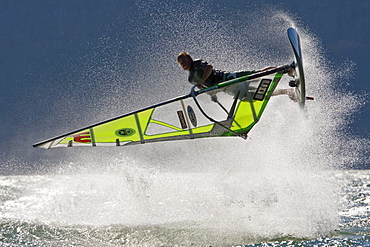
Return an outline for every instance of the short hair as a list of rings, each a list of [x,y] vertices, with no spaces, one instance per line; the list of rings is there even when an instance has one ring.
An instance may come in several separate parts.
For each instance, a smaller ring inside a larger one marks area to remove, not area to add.
[[[179,59],[184,56],[186,56],[190,58],[192,60],[193,60],[189,53],[185,52],[181,52],[177,57],[176,61],[179,62]]]

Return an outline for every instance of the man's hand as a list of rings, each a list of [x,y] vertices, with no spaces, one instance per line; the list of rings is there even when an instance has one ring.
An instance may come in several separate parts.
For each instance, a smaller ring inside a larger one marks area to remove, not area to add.
[[[205,88],[204,84],[202,83],[198,83],[197,86],[198,89],[202,89]]]
[[[218,100],[216,95],[212,95],[211,98],[212,101],[217,103],[218,101]]]

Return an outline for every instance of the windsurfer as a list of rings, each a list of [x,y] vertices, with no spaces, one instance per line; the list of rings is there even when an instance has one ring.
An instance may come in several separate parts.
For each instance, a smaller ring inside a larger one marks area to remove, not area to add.
[[[259,72],[274,68],[275,67],[267,67],[263,69],[259,70],[246,71],[228,72],[216,69],[214,69],[212,65],[200,59],[193,60],[189,53],[185,52],[181,52],[177,57],[177,61],[180,67],[185,70],[189,72],[188,80],[191,84],[195,85],[200,89],[204,88],[211,87],[225,81],[240,77],[245,76]],[[212,101],[217,102],[217,97],[214,93],[211,97]]]

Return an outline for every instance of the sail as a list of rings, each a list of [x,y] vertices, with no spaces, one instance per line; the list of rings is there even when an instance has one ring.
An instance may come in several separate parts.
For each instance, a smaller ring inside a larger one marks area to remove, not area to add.
[[[259,120],[275,88],[289,65],[284,65],[274,69],[224,82],[213,87],[196,91],[194,86],[190,95],[184,95],[137,111],[110,119],[87,127],[34,144],[34,147],[43,148],[89,146],[119,146],[164,141],[229,136],[245,136]],[[209,97],[214,94],[218,95],[218,103],[213,102]]]

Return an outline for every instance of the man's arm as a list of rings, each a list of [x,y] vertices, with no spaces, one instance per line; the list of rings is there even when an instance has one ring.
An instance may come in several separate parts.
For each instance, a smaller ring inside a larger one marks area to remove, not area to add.
[[[204,73],[202,77],[200,88],[204,88],[204,85],[203,84],[206,79],[212,74],[213,66],[209,64],[207,64],[204,69]],[[216,94],[211,94],[211,100],[214,102],[218,102]]]
[[[201,82],[198,86],[198,88],[202,88],[204,87],[204,83],[207,78],[212,74],[213,66],[209,64],[207,64],[204,68],[204,72],[202,77]]]

